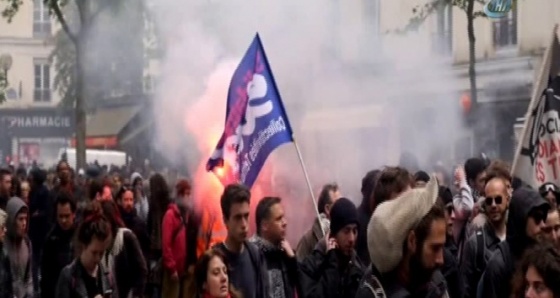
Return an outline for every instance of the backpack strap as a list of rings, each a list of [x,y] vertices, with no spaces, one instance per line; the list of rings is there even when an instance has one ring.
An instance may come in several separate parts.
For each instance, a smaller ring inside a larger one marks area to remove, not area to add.
[[[185,229],[187,223],[185,218],[183,215],[183,208],[181,208],[178,204],[177,206],[179,210],[178,214],[181,220],[181,224],[178,228],[174,230],[172,236],[172,240],[175,241],[175,239],[184,227]]]
[[[363,287],[369,289],[372,294],[374,298],[386,298],[387,296],[379,280],[373,273],[368,273],[370,274],[366,274],[366,277],[362,286]]]
[[[481,229],[477,229],[475,233],[476,237],[476,244],[475,253],[476,259],[475,268],[478,272],[482,272],[486,266],[485,251],[486,251],[485,242],[485,238],[483,228],[479,228]]]

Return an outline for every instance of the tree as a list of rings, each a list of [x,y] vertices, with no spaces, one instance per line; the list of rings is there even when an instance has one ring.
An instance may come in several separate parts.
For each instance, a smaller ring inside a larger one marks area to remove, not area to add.
[[[421,24],[433,13],[439,9],[448,5],[460,8],[465,13],[467,20],[467,27],[469,46],[469,76],[471,101],[474,107],[478,103],[476,73],[476,41],[474,29],[474,20],[479,17],[486,17],[483,11],[475,11],[475,3],[485,4],[485,0],[430,0],[429,2],[423,5],[415,7],[413,10],[413,16],[403,31],[413,30]]]
[[[88,42],[98,20],[103,12],[117,13],[125,2],[143,2],[141,1],[95,0],[28,0],[35,3],[42,1],[61,26],[62,30],[57,33],[57,50],[53,54],[56,59],[55,66],[62,74],[55,78],[55,85],[59,91],[62,90],[64,102],[68,105],[73,105],[75,110],[76,130],[76,159],[78,168],[84,168],[85,164],[86,114],[86,104],[92,98],[85,83],[88,77],[87,68]],[[24,2],[20,0],[0,0],[7,4],[1,15],[10,22],[17,13]],[[75,9],[75,15],[63,13],[67,10]],[[95,85],[91,82],[90,86]]]
[[[87,82],[84,92],[87,98],[92,99],[87,101],[85,106],[86,110],[94,109],[99,104],[101,99],[106,99],[123,95],[135,95],[143,92],[144,52],[143,40],[144,36],[144,9],[142,1],[126,1],[122,6],[121,12],[116,14],[111,11],[103,12],[90,30],[89,46],[84,54],[85,77],[84,81]],[[62,97],[60,105],[70,107],[74,105],[76,96],[76,79],[74,73],[76,67],[75,48],[65,32],[59,31],[54,38],[55,46],[50,57],[56,71],[54,79],[54,87]],[[77,10],[72,7],[66,7],[65,16],[71,28],[76,21]]]
[[[6,75],[0,71],[0,104],[2,103],[6,100],[5,91],[8,85],[8,83]]]

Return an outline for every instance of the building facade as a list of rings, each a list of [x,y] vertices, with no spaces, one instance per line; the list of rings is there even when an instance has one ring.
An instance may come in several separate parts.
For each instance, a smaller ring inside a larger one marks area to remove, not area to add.
[[[538,1],[518,1],[517,6],[503,19],[494,19],[479,17],[475,19],[474,30],[476,41],[475,53],[476,59],[477,102],[476,109],[465,113],[466,129],[457,135],[453,152],[455,159],[475,155],[482,151],[493,157],[508,159],[513,158],[514,136],[513,125],[516,119],[524,115],[531,96],[532,85],[540,66],[541,58],[555,23],[560,22],[560,2],[552,0],[540,0]],[[414,45],[419,52],[429,50],[437,57],[435,64],[440,63],[444,66],[438,70],[454,78],[452,85],[422,88],[433,93],[438,89],[449,88],[455,92],[448,100],[456,102],[458,106],[465,100],[470,101],[470,86],[468,70],[469,54],[469,46],[466,15],[462,8],[442,5],[433,9],[428,17],[402,37],[394,35],[384,39],[384,43],[409,38],[409,34],[415,34],[423,41]],[[380,27],[382,32],[389,32],[396,29],[407,27],[425,4],[433,1],[419,0],[384,1],[380,7]],[[482,12],[483,4],[476,3],[475,12]],[[400,80],[408,80],[402,76]]]
[[[11,57],[12,62],[10,67],[1,71],[7,72],[8,86],[6,93],[6,102],[2,104],[0,108],[12,108],[51,107],[56,105],[60,98],[57,93],[53,91],[53,84],[54,72],[49,61],[49,57],[53,49],[53,34],[57,29],[43,1],[39,0],[24,1],[18,12],[10,22],[4,18],[0,18],[0,55]]]
[[[18,12],[10,22],[4,18],[0,18],[0,60],[1,70],[7,78],[7,87],[5,91],[5,102],[0,103],[0,127],[2,131],[1,162],[30,163],[34,161],[52,164],[57,158],[59,149],[68,145],[69,140],[74,133],[74,116],[72,110],[56,108],[60,98],[59,94],[53,90],[53,82],[55,74],[49,58],[54,47],[53,37],[58,28],[49,13],[44,1],[38,0],[23,1]]]

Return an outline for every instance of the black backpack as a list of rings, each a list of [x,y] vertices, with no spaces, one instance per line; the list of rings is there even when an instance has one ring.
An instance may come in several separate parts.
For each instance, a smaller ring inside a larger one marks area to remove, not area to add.
[[[484,271],[486,267],[486,260],[485,256],[486,250],[485,240],[486,240],[484,233],[483,228],[480,228],[475,231],[476,246],[475,244],[475,252],[474,252],[476,257],[475,264],[475,273],[476,271],[478,277],[480,277]]]
[[[362,280],[360,284],[359,289],[365,289],[372,294],[374,298],[387,298],[385,291],[378,277],[378,271],[372,264],[366,271]]]

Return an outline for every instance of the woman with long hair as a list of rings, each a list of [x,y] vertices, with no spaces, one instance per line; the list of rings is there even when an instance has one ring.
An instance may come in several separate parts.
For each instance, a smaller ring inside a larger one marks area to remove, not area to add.
[[[162,255],[162,224],[164,215],[171,200],[168,184],[162,175],[157,173],[150,177],[149,182],[150,192],[147,224],[147,228],[150,239],[149,265],[148,290],[151,296],[159,296],[163,276]]]
[[[524,256],[518,268],[513,280],[513,289],[511,298],[560,298],[560,252],[550,243],[539,244],[530,249]]]
[[[84,219],[78,228],[76,235],[76,248],[79,256],[70,264],[65,267],[60,274],[56,289],[56,297],[61,298],[71,298],[75,297],[86,298],[92,297],[97,298],[106,298],[113,297],[114,285],[114,281],[112,272],[103,270],[100,262],[105,252],[110,245],[112,237],[110,224],[104,216],[99,202],[92,202],[84,212]]]
[[[216,249],[210,249],[201,256],[198,261],[195,268],[195,279],[190,285],[186,295],[182,296],[188,298],[242,298],[242,295],[238,291],[234,289],[229,280],[226,261],[224,255]]]
[[[142,297],[144,293],[147,275],[147,266],[138,240],[134,233],[129,229],[125,228],[117,204],[112,200],[101,201],[102,212],[109,222],[113,237],[110,247],[108,248],[101,261],[102,266],[108,271],[114,272],[116,288],[118,289],[118,297]]]

